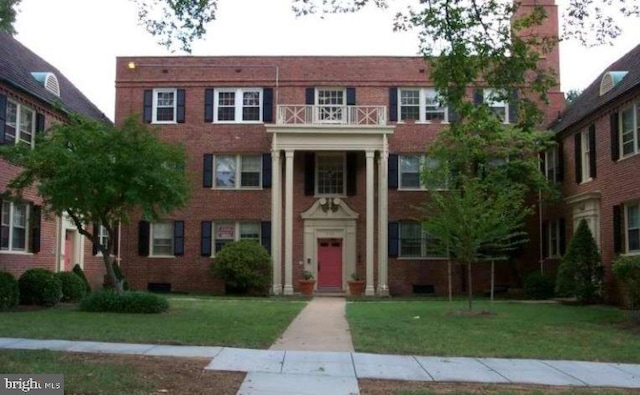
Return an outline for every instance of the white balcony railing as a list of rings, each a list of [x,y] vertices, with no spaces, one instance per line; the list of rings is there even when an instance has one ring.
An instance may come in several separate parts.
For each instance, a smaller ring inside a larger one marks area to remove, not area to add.
[[[284,125],[301,125],[305,124],[312,125],[373,125],[386,125],[386,106],[342,106],[320,105],[277,105],[277,124]]]

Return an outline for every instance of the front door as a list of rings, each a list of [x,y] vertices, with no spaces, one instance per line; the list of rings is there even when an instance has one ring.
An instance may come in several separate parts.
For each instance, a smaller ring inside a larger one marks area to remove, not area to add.
[[[339,239],[318,239],[318,288],[342,288],[342,241]]]

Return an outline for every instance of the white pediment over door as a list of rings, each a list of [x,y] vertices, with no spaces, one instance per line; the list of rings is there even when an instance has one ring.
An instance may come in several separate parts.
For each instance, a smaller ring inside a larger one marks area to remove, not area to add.
[[[300,215],[304,219],[333,219],[354,220],[358,219],[359,214],[354,211],[340,198],[320,198],[307,210]]]

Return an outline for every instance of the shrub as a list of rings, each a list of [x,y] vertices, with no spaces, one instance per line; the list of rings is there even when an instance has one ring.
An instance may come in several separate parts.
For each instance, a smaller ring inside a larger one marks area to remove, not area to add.
[[[525,295],[531,299],[540,300],[548,299],[554,297],[555,281],[555,277],[548,275],[544,275],[538,272],[534,272],[525,277],[524,289]]]
[[[54,274],[60,281],[62,285],[62,301],[69,302],[76,302],[86,295],[87,291],[86,285],[80,277],[73,272],[61,272]]]
[[[55,276],[53,272],[40,268],[34,268],[26,270],[20,277],[19,280],[20,304],[31,304],[47,306],[52,306],[58,303],[62,297],[62,285],[60,279]]]
[[[267,294],[271,281],[271,276],[272,270],[271,259],[268,253],[260,244],[254,241],[244,240],[227,244],[221,251],[217,253],[212,264],[212,271],[218,277],[224,280],[226,285],[242,292],[250,292],[263,294]]]
[[[575,296],[581,303],[594,303],[600,299],[602,292],[604,270],[600,260],[600,256],[597,245],[591,233],[585,220],[581,220],[577,229],[569,244],[567,252],[563,258],[559,268],[556,283],[556,293],[561,296]]]
[[[636,309],[640,308],[640,256],[623,256],[616,259],[613,264],[612,269],[614,275],[624,286],[624,290],[631,309]]]
[[[19,289],[18,282],[12,274],[8,272],[0,271],[0,311],[8,310],[18,305],[19,297]]]
[[[161,313],[169,310],[169,303],[167,299],[159,295],[143,292],[136,292],[130,291],[119,294],[112,290],[104,290],[89,294],[80,302],[80,310],[90,312],[136,313],[143,314]]]
[[[90,293],[91,292],[91,288],[89,283],[82,268],[81,268],[79,264],[75,264],[72,270],[77,276],[81,278],[85,285],[86,289],[86,293]]]

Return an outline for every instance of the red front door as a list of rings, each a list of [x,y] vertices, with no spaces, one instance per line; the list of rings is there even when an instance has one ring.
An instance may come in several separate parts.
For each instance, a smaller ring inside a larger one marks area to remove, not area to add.
[[[64,263],[64,267],[61,269],[64,271],[68,271],[72,270],[73,266],[74,266],[75,262],[73,262],[74,258],[74,248],[75,250],[74,241],[74,235],[72,231],[65,231],[65,240]]]
[[[318,242],[318,287],[329,287],[342,288],[342,243],[340,239],[320,239]]]

